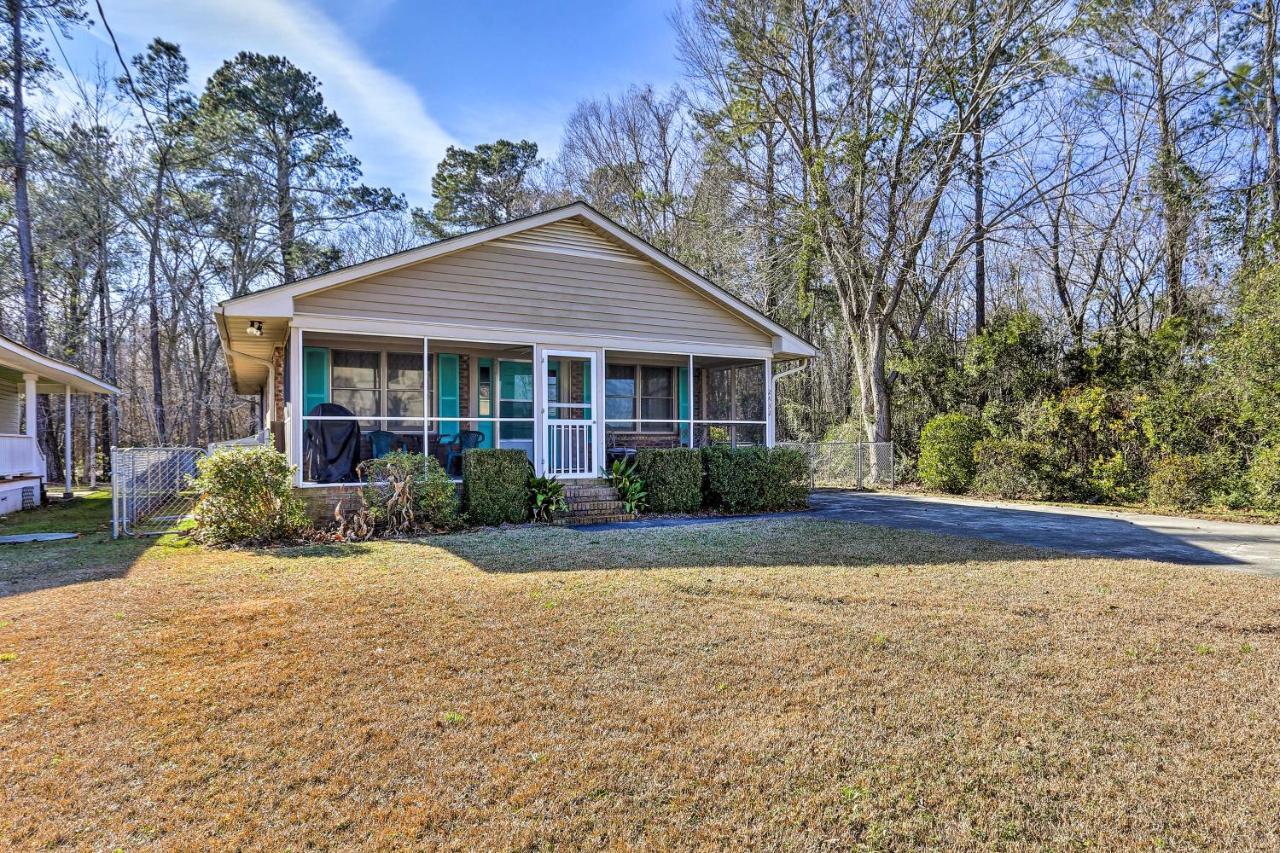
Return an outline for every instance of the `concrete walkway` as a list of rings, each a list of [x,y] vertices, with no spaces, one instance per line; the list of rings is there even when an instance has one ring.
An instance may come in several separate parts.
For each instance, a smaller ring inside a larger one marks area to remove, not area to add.
[[[1280,526],[1224,522],[1113,511],[1004,503],[957,498],[826,490],[813,493],[810,512],[781,516],[833,519],[1048,548],[1060,551],[1101,556],[1152,560],[1187,565],[1216,566],[1280,577]],[[698,524],[778,516],[661,518],[623,524],[581,527],[581,531]]]

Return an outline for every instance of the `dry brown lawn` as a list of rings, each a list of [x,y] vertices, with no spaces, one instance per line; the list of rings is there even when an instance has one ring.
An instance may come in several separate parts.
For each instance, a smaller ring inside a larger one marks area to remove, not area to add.
[[[596,534],[527,527],[411,542],[224,553],[170,544],[108,543],[98,534],[76,542],[0,550],[0,846],[98,849],[692,847],[849,848],[1274,848],[1280,845],[1280,582],[1225,572],[1144,563],[1060,558],[1045,552],[840,523],[796,519]]]

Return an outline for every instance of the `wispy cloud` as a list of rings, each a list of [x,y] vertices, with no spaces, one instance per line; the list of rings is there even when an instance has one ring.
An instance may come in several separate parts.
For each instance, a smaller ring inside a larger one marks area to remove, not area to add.
[[[193,82],[198,88],[221,63],[242,50],[283,55],[321,80],[326,101],[344,120],[352,133],[351,151],[362,160],[367,181],[407,193],[411,203],[426,204],[431,196],[430,179],[447,146],[456,143],[431,116],[419,93],[405,81],[376,65],[332,18],[303,0],[177,0],[165,3],[145,0],[112,0],[105,5],[109,21],[126,51],[134,54],[156,35],[180,44],[191,65]]]

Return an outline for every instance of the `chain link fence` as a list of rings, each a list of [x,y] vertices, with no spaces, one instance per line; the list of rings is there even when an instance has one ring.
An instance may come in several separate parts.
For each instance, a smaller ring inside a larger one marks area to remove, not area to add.
[[[812,481],[811,485],[816,488],[848,488],[895,487],[896,481],[894,442],[793,442],[786,445],[804,449],[810,458]]]
[[[191,484],[197,473],[197,461],[207,453],[204,449],[188,447],[172,448],[112,448],[112,473],[113,538],[124,536],[158,535],[176,530],[189,516],[196,496]]]

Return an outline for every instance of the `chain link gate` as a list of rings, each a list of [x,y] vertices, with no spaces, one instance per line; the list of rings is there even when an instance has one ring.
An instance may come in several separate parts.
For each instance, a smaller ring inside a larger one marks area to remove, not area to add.
[[[810,458],[811,486],[817,488],[841,488],[894,487],[896,483],[895,458],[893,442],[795,442],[787,445],[804,449]]]
[[[113,538],[124,536],[157,535],[175,531],[181,522],[190,516],[195,497],[190,483],[197,473],[197,461],[207,454],[202,448],[181,447],[177,448],[112,448],[112,476]]]

